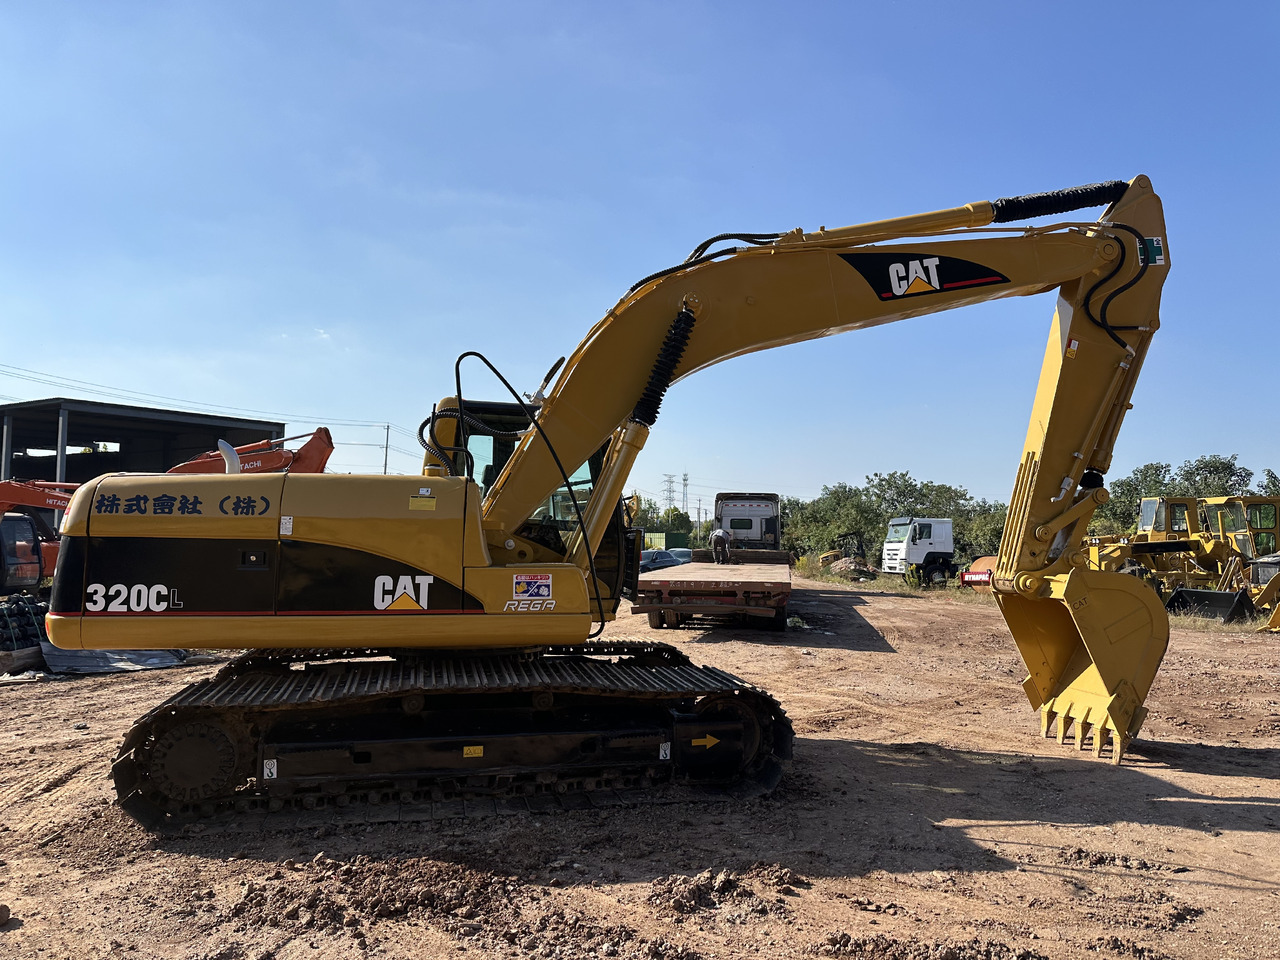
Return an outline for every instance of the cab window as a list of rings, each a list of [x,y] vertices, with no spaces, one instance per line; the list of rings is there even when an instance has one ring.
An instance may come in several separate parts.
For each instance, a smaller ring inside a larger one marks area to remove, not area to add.
[[[1272,554],[1276,552],[1276,534],[1269,532],[1257,532],[1254,535],[1258,556]]]
[[[921,523],[916,525],[916,538],[919,540],[928,540],[932,538],[932,525],[928,523]]]
[[[1156,498],[1143,498],[1140,503],[1140,515],[1138,527],[1139,532],[1149,532],[1154,529],[1163,531],[1163,503]],[[1155,526],[1158,508],[1160,512],[1159,522],[1160,526]]]
[[[1248,522],[1251,529],[1258,530],[1267,530],[1274,529],[1276,525],[1276,509],[1274,504],[1261,503],[1249,504],[1248,511]]]
[[[1169,505],[1170,527],[1170,532],[1181,533],[1185,533],[1189,532],[1189,525],[1187,515],[1187,505],[1176,503]]]

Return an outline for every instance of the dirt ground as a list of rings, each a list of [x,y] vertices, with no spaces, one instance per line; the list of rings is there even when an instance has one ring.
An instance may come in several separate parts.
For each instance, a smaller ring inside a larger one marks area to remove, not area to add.
[[[778,695],[796,724],[794,768],[774,796],[741,803],[713,797],[632,807],[432,821],[406,807],[399,822],[296,820],[150,834],[113,806],[108,765],[130,720],[214,666],[0,687],[0,900],[14,915],[0,930],[0,957],[246,960],[359,957],[759,958],[840,957],[910,960],[1276,958],[1280,951],[1280,637],[1177,629],[1151,696],[1144,733],[1120,768],[1038,737],[1038,719],[1019,690],[1024,671],[995,606],[938,597],[904,597],[799,580],[791,611],[806,624],[778,635],[735,627],[650,631],[643,616],[622,615],[607,634],[675,641],[696,660],[735,672]]]

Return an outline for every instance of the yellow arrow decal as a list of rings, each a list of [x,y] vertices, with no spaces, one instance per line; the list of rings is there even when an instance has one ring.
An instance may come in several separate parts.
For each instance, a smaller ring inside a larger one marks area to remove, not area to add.
[[[708,734],[702,738],[692,740],[691,743],[694,746],[703,746],[709,749],[720,741],[716,738]]]

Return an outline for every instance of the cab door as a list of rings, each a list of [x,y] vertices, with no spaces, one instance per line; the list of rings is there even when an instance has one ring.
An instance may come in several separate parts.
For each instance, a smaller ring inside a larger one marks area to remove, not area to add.
[[[3,560],[3,567],[0,571],[0,585],[6,591],[38,585],[42,574],[40,549],[34,522],[29,517],[18,514],[8,514],[0,522],[0,554]]]

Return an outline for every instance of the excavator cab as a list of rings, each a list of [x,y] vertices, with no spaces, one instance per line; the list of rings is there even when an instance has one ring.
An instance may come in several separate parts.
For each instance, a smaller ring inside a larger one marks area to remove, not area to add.
[[[19,513],[7,513],[0,521],[0,595],[38,586],[45,573],[42,566],[40,544],[35,522],[32,517]]]
[[[462,407],[467,420],[446,413],[423,423],[421,433],[430,445],[424,457],[424,468],[445,466],[441,454],[448,458],[449,468],[454,474],[476,479],[487,502],[522,436],[533,428],[527,406],[513,402],[464,400]],[[579,516],[589,503],[608,454],[610,441],[606,441],[532,512],[529,518],[516,532],[519,537],[547,550],[546,559],[560,559],[566,552],[566,544],[580,527]],[[616,613],[621,598],[635,596],[644,531],[630,528],[620,499],[598,548],[593,555],[595,575],[610,613]],[[437,404],[437,412],[458,410],[456,398],[448,397]]]
[[[1137,529],[1140,538],[1152,542],[1188,539],[1201,531],[1197,501],[1188,497],[1146,497],[1140,501],[1140,514]]]

